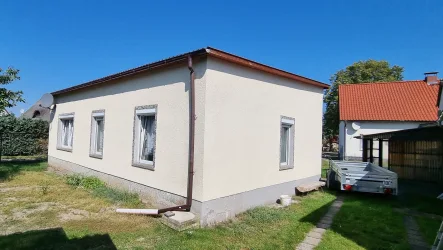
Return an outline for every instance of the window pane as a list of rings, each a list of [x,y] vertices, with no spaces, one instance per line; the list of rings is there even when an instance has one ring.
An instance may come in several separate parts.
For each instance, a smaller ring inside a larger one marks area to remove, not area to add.
[[[73,126],[73,120],[71,119],[66,119],[62,120],[63,131],[62,132],[62,144],[63,146],[72,147]]]
[[[155,116],[140,116],[141,128],[141,133],[140,137],[141,141],[140,159],[142,160],[149,161],[153,161],[154,157],[154,152],[155,130]]]
[[[104,126],[103,121],[100,117],[100,119],[96,119],[96,152],[101,153],[103,149],[103,144],[104,130]]]
[[[281,129],[281,153],[280,160],[281,158],[281,163],[286,163],[288,162],[287,157],[288,159],[288,148],[289,142],[288,144],[289,134],[289,128],[285,126],[282,126]]]

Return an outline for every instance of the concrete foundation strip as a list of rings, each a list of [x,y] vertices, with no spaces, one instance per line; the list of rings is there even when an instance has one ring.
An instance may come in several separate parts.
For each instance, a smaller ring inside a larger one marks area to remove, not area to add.
[[[343,203],[344,197],[339,196],[332,204],[328,211],[322,218],[318,223],[315,228],[310,231],[305,238],[303,242],[298,245],[296,249],[299,250],[311,250],[315,248],[320,242],[326,229],[330,228],[333,221],[333,219],[340,209]]]

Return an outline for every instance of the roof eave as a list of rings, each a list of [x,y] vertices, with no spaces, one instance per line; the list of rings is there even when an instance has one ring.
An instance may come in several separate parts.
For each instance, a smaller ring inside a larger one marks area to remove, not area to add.
[[[145,65],[101,78],[78,85],[77,85],[50,93],[55,96],[78,90],[93,86],[99,84],[129,76],[140,73],[174,64],[180,62],[186,61],[188,56],[211,56],[225,60],[240,65],[287,78],[306,84],[313,85],[325,89],[329,88],[329,85],[304,77],[281,70],[262,64],[216,49],[211,47],[204,48],[194,51]]]
[[[266,72],[271,74],[276,75],[294,80],[299,82],[316,86],[327,90],[330,86],[324,83],[308,78],[288,72],[260,63],[238,56],[210,47],[207,47],[207,51],[208,55],[228,61],[237,64],[250,68]]]
[[[172,57],[159,61],[149,64],[144,65],[136,68],[131,69],[91,81],[53,92],[51,94],[55,96],[58,95],[88,87],[99,84],[129,76],[136,74],[163,67],[171,65],[179,62],[186,61],[189,55],[195,56],[199,56],[206,55],[206,49],[201,49],[184,54]]]

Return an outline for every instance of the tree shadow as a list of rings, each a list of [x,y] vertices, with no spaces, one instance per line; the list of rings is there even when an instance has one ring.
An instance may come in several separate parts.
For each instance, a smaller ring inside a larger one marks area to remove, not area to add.
[[[64,228],[50,228],[52,229],[36,230],[13,234],[4,236],[0,236],[0,249],[9,250],[18,250],[33,249],[37,250],[68,249],[117,249],[108,234],[97,235],[89,235],[79,238],[69,239],[63,229]]]
[[[38,164],[42,162],[43,161],[34,161],[32,162],[0,162],[0,182],[3,182],[11,179],[18,174],[23,171],[43,171],[47,169],[47,165]]]

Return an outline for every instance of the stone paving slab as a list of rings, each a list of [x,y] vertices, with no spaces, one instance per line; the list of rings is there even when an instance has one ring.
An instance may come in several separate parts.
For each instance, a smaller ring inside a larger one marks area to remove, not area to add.
[[[322,238],[323,233],[319,233],[314,231],[310,231],[308,234],[309,237],[320,239]]]
[[[339,196],[331,205],[328,211],[317,224],[316,228],[313,229],[308,233],[303,242],[299,244],[296,248],[298,250],[311,250],[315,248],[320,243],[323,236],[326,230],[331,227],[334,217],[338,212],[343,204],[343,197]]]
[[[419,250],[430,249],[430,246],[424,241],[419,229],[418,225],[415,220],[412,216],[404,216],[404,224],[406,228],[407,232],[408,243],[410,244],[412,250]]]
[[[308,244],[304,243],[300,243],[297,247],[297,250],[312,250],[316,247],[315,246]]]

